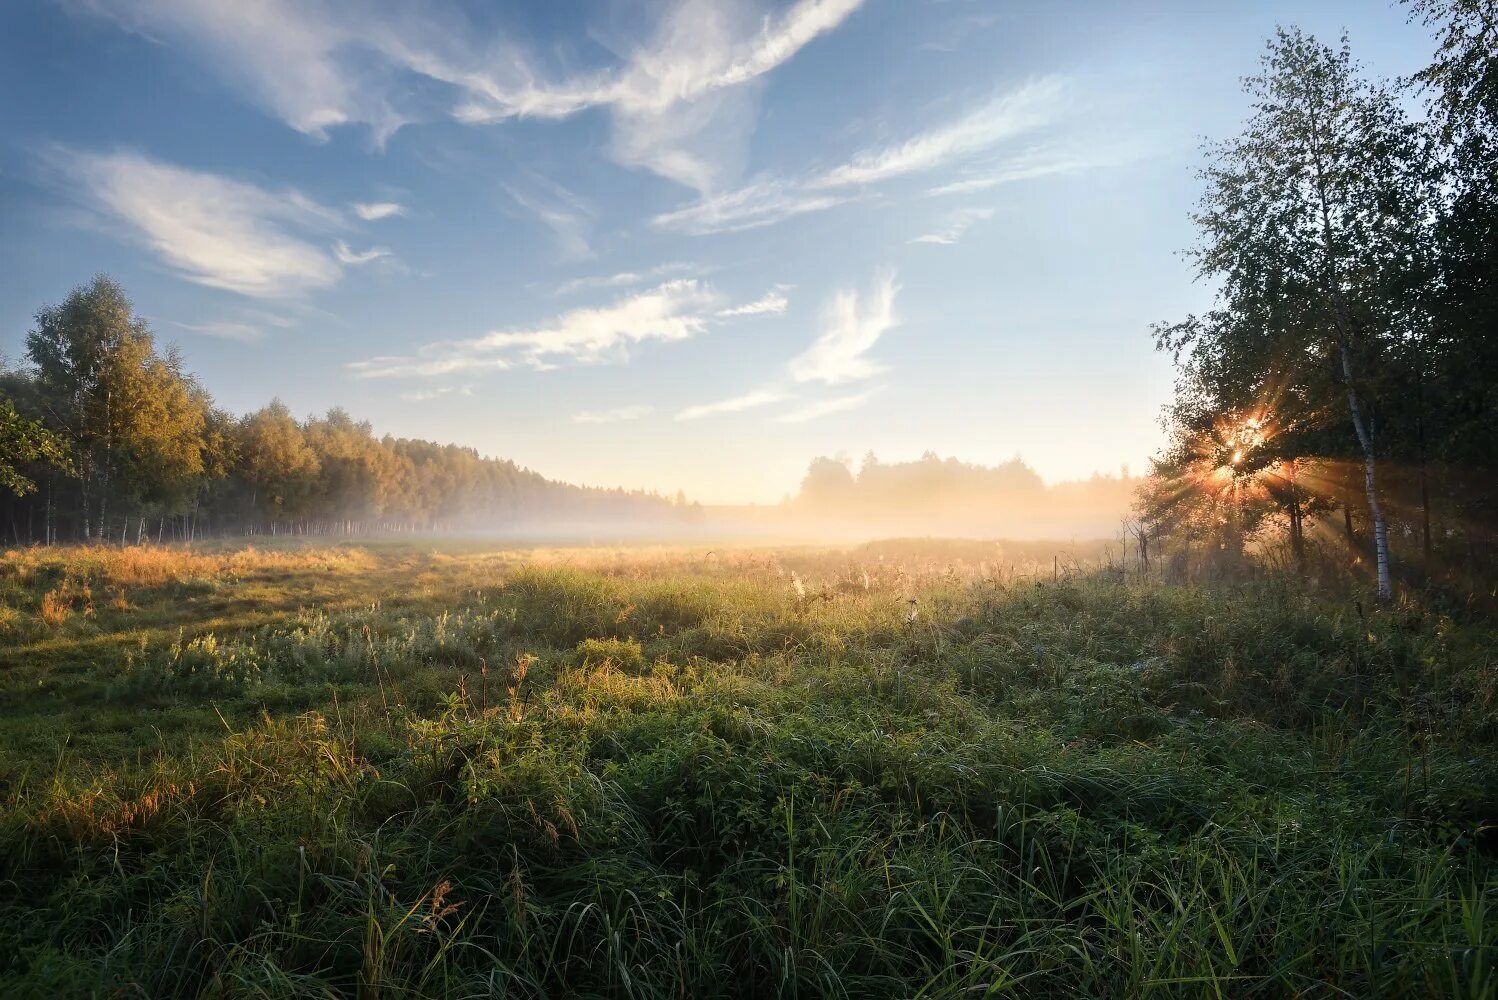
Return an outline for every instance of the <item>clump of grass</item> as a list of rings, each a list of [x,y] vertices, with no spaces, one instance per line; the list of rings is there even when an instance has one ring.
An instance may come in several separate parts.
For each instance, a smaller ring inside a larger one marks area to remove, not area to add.
[[[71,602],[60,588],[47,591],[43,596],[40,609],[40,616],[46,624],[55,628],[61,627],[71,617],[72,609]]]
[[[644,657],[641,645],[637,640],[607,639],[590,638],[582,641],[577,647],[584,667],[595,667],[611,665],[627,671],[640,671],[644,665]]]
[[[92,588],[85,580],[69,575],[64,577],[60,584],[44,593],[40,602],[38,614],[42,622],[54,629],[61,628],[77,613],[86,618],[93,618],[95,614]]]

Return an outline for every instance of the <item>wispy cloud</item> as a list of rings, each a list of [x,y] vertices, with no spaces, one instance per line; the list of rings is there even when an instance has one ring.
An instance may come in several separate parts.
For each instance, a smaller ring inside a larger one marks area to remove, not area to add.
[[[612,120],[612,139],[608,150],[613,160],[624,166],[644,169],[703,194],[738,181],[749,158],[750,145],[758,115],[758,87],[713,92],[673,106],[640,110],[615,109]]]
[[[898,323],[893,304],[899,288],[891,271],[877,273],[872,288],[863,296],[854,288],[836,292],[824,310],[821,329],[811,346],[786,364],[789,382],[783,379],[741,395],[714,402],[690,406],[678,412],[675,419],[682,421],[758,408],[795,398],[795,384],[817,382],[832,385],[868,379],[887,370],[865,356],[883,334]],[[873,391],[810,403],[776,418],[778,422],[803,422],[860,405],[871,395]]]
[[[601,424],[631,421],[643,418],[653,412],[653,407],[648,405],[635,405],[605,410],[581,411],[572,414],[573,423],[588,424]]]
[[[777,418],[777,422],[786,423],[802,423],[822,417],[858,408],[868,402],[878,390],[869,390],[861,393],[841,396],[819,401],[787,413]]]
[[[229,317],[221,316],[199,323],[169,321],[175,327],[202,335],[247,343],[262,340],[270,330],[288,330],[298,326],[299,320],[282,315],[258,309],[241,307],[233,310]]]
[[[800,215],[825,210],[859,197],[861,191],[907,175],[930,172],[973,159],[1011,139],[1056,123],[1070,103],[1067,84],[1059,77],[1045,77],[999,95],[954,119],[895,144],[869,148],[858,152],[836,167],[799,177],[763,175],[734,190],[707,196],[678,209],[657,215],[653,221],[658,227],[696,234],[735,231],[773,224]]]
[[[291,296],[336,284],[341,274],[339,263],[311,238],[341,224],[339,214],[292,190],[271,191],[243,181],[175,166],[129,152],[101,154],[60,152],[55,155],[67,173],[76,180],[89,205],[121,227],[127,237],[147,247],[178,274],[195,283],[264,299]]]
[[[358,217],[366,221],[377,221],[406,214],[406,208],[402,204],[391,202],[375,202],[371,203],[355,203],[353,207]]]
[[[761,7],[708,0],[675,0],[644,43],[623,46],[618,63],[573,75],[552,75],[537,67],[537,58],[495,32],[478,28],[457,4],[435,2],[421,7],[369,3],[353,18],[336,0],[269,0],[232,4],[214,0],[70,0],[73,7],[114,20],[127,29],[183,48],[234,84],[247,87],[252,99],[299,131],[322,138],[331,127],[364,122],[381,144],[406,122],[448,117],[474,124],[525,118],[564,118],[589,108],[609,108],[615,116],[615,154],[619,160],[701,188],[718,175],[714,161],[724,140],[723,118],[743,119],[743,107],[725,107],[721,99],[782,65],[812,41],[842,24],[865,0],[798,0],[778,12],[755,15]],[[729,126],[738,133],[752,127],[752,115]]]
[[[1119,165],[1143,154],[1141,150],[1126,143],[1104,142],[1086,149],[1070,148],[1057,145],[1037,146],[1000,162],[973,168],[965,177],[927,189],[926,194],[934,196],[973,194],[1004,185],[1043,177],[1069,175],[1088,170]]]
[[[705,404],[690,406],[678,412],[674,418],[679,421],[689,421],[708,416],[742,411],[773,404],[782,401],[785,397],[784,392],[774,389],[763,389],[727,399]]]
[[[935,37],[921,44],[920,48],[925,51],[944,53],[953,53],[1001,21],[1001,15],[995,12],[988,12],[955,17],[941,25]]]
[[[322,139],[329,128],[357,122],[369,124],[378,143],[414,117],[412,111],[397,109],[395,96],[387,91],[388,66],[401,64],[399,53],[406,45],[398,25],[375,16],[343,17],[330,0],[258,0],[252,3],[224,3],[217,0],[69,0],[75,8],[112,19],[123,27],[156,41],[177,46],[234,85],[247,89],[252,100],[297,130]]]
[[[556,288],[556,295],[569,295],[580,291],[592,289],[626,288],[669,277],[704,274],[706,269],[698,265],[682,262],[671,262],[639,271],[626,271],[603,275],[585,276],[568,280]]]
[[[493,122],[519,117],[565,117],[587,108],[606,107],[612,112],[611,156],[620,164],[643,168],[705,193],[738,171],[747,157],[748,144],[757,116],[757,94],[747,86],[792,58],[814,39],[839,27],[865,0],[798,0],[779,13],[754,16],[758,5],[710,0],[677,0],[667,11],[647,43],[630,49],[618,69],[549,83],[527,68],[514,80],[502,82],[489,75],[469,88],[470,96],[455,112],[460,121]]]
[[[789,374],[795,382],[819,382],[831,385],[866,379],[883,372],[885,368],[865,356],[883,335],[898,324],[893,304],[899,290],[893,272],[885,271],[876,276],[873,287],[863,296],[855,288],[838,291],[824,310],[822,329],[814,343],[789,363]]]
[[[975,169],[967,177],[928,189],[927,195],[967,195],[1042,177],[1057,177],[1114,166],[1147,154],[1140,145],[1123,142],[1105,142],[1089,148],[1036,147],[1002,162]]]
[[[778,286],[756,300],[736,306],[720,309],[716,315],[721,318],[732,318],[771,314],[782,314],[789,308],[789,299],[786,293],[788,289],[784,286]]]
[[[951,245],[959,242],[969,229],[979,221],[988,220],[995,212],[991,208],[965,209],[953,214],[942,229],[915,237],[909,242],[917,244]]]
[[[404,391],[398,394],[400,399],[410,402],[422,402],[454,396],[467,397],[473,394],[472,387],[468,385],[456,386],[449,385]]]
[[[222,339],[243,342],[253,342],[264,338],[264,331],[259,327],[249,323],[226,321],[213,321],[199,324],[175,323],[177,327],[196,333]]]
[[[515,72],[513,85],[483,73],[455,80],[467,89],[472,100],[456,109],[459,119],[484,121],[518,117],[565,117],[590,107],[611,106],[630,111],[656,110],[749,82],[780,66],[818,36],[839,27],[865,0],[798,0],[782,13],[759,18],[759,30],[747,39],[729,30],[721,15],[729,6],[709,0],[680,0],[669,9],[650,43],[633,50],[620,68],[552,83],[542,81],[524,64]],[[447,77],[432,67],[438,79]]]
[[[373,247],[365,251],[353,251],[344,240],[337,240],[334,245],[335,256],[342,264],[358,266],[391,256],[391,251],[383,247]]]
[[[500,185],[515,203],[530,213],[550,231],[558,248],[565,258],[573,260],[587,259],[594,255],[590,244],[593,222],[593,210],[582,198],[562,185],[528,171],[524,188],[517,183]]]
[[[775,178],[760,178],[736,190],[700,199],[681,208],[657,215],[653,221],[656,226],[696,235],[746,230],[770,225],[801,215],[825,210],[849,201],[853,196],[849,194],[810,190],[797,181]]]
[[[347,365],[355,375],[368,378],[448,375],[456,373],[506,370],[521,365],[543,371],[565,363],[586,364],[628,360],[630,348],[645,342],[680,342],[699,335],[723,318],[717,314],[723,308],[717,291],[696,279],[679,279],[627,296],[608,306],[568,310],[547,324],[529,328],[498,330],[479,338],[428,344],[415,355],[377,357]]]
[[[1001,142],[1054,122],[1059,116],[1066,103],[1066,88],[1059,77],[1045,77],[1025,84],[1014,90],[997,96],[953,121],[916,135],[898,145],[862,151],[844,164],[814,179],[810,185],[815,188],[835,188],[876,183],[912,173],[928,171],[994,147]]]

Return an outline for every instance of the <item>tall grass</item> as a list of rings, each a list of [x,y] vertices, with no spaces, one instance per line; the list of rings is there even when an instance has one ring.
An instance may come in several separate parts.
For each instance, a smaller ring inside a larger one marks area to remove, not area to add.
[[[1280,581],[1211,589],[1121,585],[1116,575],[1024,576],[911,551],[660,553],[527,560],[484,553],[355,553],[333,581],[353,598],[208,628],[131,593],[138,621],[77,680],[94,714],[163,721],[212,706],[192,738],[126,759],[57,754],[65,739],[89,747],[86,724],[47,745],[36,736],[54,702],[12,686],[0,733],[24,734],[0,760],[0,978],[14,995],[462,997],[513,996],[1495,996],[1494,848],[1484,825],[1498,815],[1492,628],[1408,606],[1388,613]],[[288,568],[289,586],[327,574],[312,563]],[[369,580],[407,587],[367,602]],[[241,577],[226,596],[263,584]]]

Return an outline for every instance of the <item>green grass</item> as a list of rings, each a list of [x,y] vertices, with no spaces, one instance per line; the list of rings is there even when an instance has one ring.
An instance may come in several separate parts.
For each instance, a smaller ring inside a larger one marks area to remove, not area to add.
[[[12,553],[0,559],[0,796],[0,992],[7,996],[429,997],[550,996],[1498,996],[1498,928],[1490,822],[1498,818],[1498,674],[1492,626],[1410,605],[1387,612],[1281,580],[1205,589],[1122,581],[1114,572],[1059,574],[1038,550],[1018,559],[987,546],[894,544],[857,550],[532,552],[402,546],[105,557],[98,552]]]

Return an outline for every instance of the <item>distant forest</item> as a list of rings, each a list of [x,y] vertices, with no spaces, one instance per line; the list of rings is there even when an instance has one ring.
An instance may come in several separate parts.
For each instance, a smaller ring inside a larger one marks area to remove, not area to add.
[[[240,418],[221,410],[172,348],[162,350],[117,283],[103,275],[72,292],[62,304],[41,309],[27,341],[27,366],[0,371],[0,530],[13,543],[190,539],[207,534],[312,534],[494,529],[517,523],[635,521],[691,519],[701,509],[646,492],[586,488],[555,482],[506,460],[481,457],[473,448],[375,435],[370,426],[339,409],[299,422],[279,400]]]
[[[798,516],[822,523],[855,523],[899,534],[925,536],[1096,537],[1116,535],[1130,511],[1143,480],[1130,476],[1125,468],[1120,475],[1097,474],[1087,479],[1050,485],[1018,457],[993,467],[977,465],[927,452],[917,461],[889,463],[867,454],[855,472],[850,462],[824,457],[813,460],[798,495],[787,506]]]

